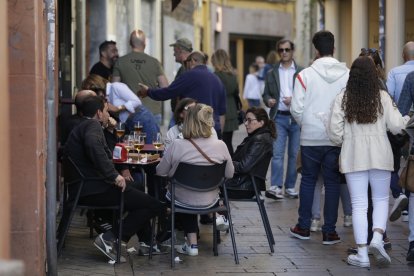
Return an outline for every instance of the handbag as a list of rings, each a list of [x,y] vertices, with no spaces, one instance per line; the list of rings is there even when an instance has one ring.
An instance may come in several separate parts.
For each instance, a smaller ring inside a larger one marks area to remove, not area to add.
[[[402,170],[399,181],[399,185],[404,189],[409,192],[414,193],[414,155],[409,155],[406,161],[405,167]]]

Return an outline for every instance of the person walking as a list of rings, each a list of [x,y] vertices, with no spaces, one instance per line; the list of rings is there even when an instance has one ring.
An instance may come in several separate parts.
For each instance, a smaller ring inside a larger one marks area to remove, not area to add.
[[[297,176],[296,167],[296,161],[299,148],[300,138],[300,129],[294,118],[291,116],[290,109],[295,78],[302,68],[296,64],[293,58],[293,54],[295,49],[293,41],[283,39],[277,42],[276,46],[280,59],[267,74],[263,96],[263,100],[266,106],[270,108],[270,118],[275,122],[277,133],[277,137],[274,142],[273,149],[273,157],[271,163],[271,185],[270,189],[266,191],[265,196],[275,200],[283,198],[283,183],[285,188],[285,194],[292,198],[297,198],[298,194],[295,189]],[[288,158],[286,176],[285,181],[283,181],[284,169],[284,159],[286,148],[286,143],[288,146]]]
[[[367,217],[368,203],[368,184],[371,188],[373,207],[373,224],[372,228],[373,236],[369,246],[370,251],[374,256],[378,265],[389,265],[391,260],[383,246],[383,235],[386,229],[391,173],[394,169],[392,149],[386,133],[387,129],[394,134],[401,133],[410,117],[403,117],[386,91],[380,89],[378,82],[378,77],[375,65],[371,57],[362,56],[356,59],[352,64],[346,89],[337,96],[334,103],[329,128],[329,137],[337,145],[342,145],[340,159],[340,169],[345,175],[351,198],[352,205],[354,238],[358,247],[358,253],[349,255],[347,261],[351,265],[362,267],[370,267],[370,262],[368,257],[367,236],[368,221]]]
[[[314,192],[318,174],[322,171],[325,189],[324,223],[322,227],[322,244],[327,245],[338,244],[341,240],[336,231],[336,226],[340,193],[340,176],[338,160],[341,148],[329,140],[325,123],[330,113],[331,105],[335,98],[347,84],[349,70],[345,64],[333,58],[335,37],[330,31],[318,31],[313,37],[312,41],[316,51],[316,59],[311,66],[301,71],[296,78],[290,110],[297,123],[301,126],[300,143],[301,147],[302,175],[299,197],[300,199],[298,223],[290,229],[290,234],[294,237],[304,240],[310,239],[310,230]]]

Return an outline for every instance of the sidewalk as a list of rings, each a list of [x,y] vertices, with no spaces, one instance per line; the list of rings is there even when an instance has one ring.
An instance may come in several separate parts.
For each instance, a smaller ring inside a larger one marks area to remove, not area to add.
[[[267,199],[265,203],[276,244],[274,255],[270,253],[257,205],[253,203],[238,202],[231,204],[238,252],[239,252],[240,265],[235,265],[232,250],[230,234],[221,234],[222,242],[219,246],[219,257],[214,257],[212,250],[212,234],[211,226],[200,225],[201,240],[199,242],[199,256],[195,257],[178,255],[184,261],[177,263],[174,271],[170,267],[170,255],[159,255],[150,260],[144,256],[131,255],[127,263],[113,266],[107,263],[107,258],[93,246],[93,239],[89,239],[89,231],[86,225],[84,217],[77,216],[70,229],[62,254],[58,260],[58,267],[59,275],[187,275],[240,275],[244,274],[253,275],[348,275],[394,275],[402,276],[414,275],[414,264],[407,264],[405,257],[408,247],[408,223],[398,220],[393,223],[388,223],[387,233],[392,243],[392,251],[389,252],[392,262],[388,268],[379,268],[375,266],[375,262],[371,257],[371,270],[346,265],[347,249],[355,244],[351,228],[343,228],[342,208],[339,212],[337,230],[343,242],[335,245],[322,245],[322,236],[320,232],[311,234],[311,240],[303,241],[290,237],[288,228],[296,223],[297,217],[298,199],[286,199],[279,201],[275,201]],[[245,135],[244,129],[234,134],[234,145],[239,144]],[[177,235],[178,239],[183,239],[180,231]],[[394,202],[391,198],[390,205]]]

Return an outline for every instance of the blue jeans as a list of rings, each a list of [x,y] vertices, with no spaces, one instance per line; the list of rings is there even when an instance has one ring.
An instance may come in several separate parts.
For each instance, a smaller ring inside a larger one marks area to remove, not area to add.
[[[156,119],[152,113],[146,108],[140,105],[139,110],[138,110],[134,113],[130,115],[131,116],[127,119],[126,124],[127,131],[132,132],[134,131],[134,125],[139,121],[143,126],[143,130],[146,134],[146,142],[147,144],[151,144],[154,136],[160,131],[159,125],[157,123]]]
[[[282,187],[283,183],[284,165],[284,159],[286,147],[286,142],[288,139],[288,158],[286,176],[284,184],[285,188],[294,188],[297,179],[296,164],[297,155],[300,144],[300,128],[294,119],[288,115],[276,114],[275,121],[277,133],[277,139],[273,143],[273,156],[271,166],[271,185]]]
[[[340,152],[341,151],[340,147],[326,146],[301,146],[302,170],[302,176],[299,196],[300,198],[300,204],[298,213],[299,217],[298,223],[301,228],[306,229],[310,229],[312,214],[312,207],[315,187],[319,172],[322,171],[324,181],[325,189],[324,220],[324,224],[321,232],[330,233],[335,231],[338,213],[338,209],[340,193],[340,185],[341,177],[339,171],[339,165],[338,161]]]

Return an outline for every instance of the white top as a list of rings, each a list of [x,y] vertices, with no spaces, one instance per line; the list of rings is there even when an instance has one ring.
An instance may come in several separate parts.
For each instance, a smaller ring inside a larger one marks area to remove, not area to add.
[[[395,134],[401,133],[409,119],[409,116],[402,117],[389,94],[385,91],[381,91],[381,101],[383,108],[383,115],[377,118],[377,122],[370,124],[357,124],[356,122],[350,123],[344,118],[345,114],[341,106],[344,92],[341,92],[336,98],[334,102],[329,128],[329,138],[337,145],[342,145],[340,157],[340,169],[342,173],[346,173],[373,169],[377,169],[390,171],[394,171],[394,163],[392,149],[386,132],[388,130]]]
[[[293,87],[293,77],[296,71],[295,65],[293,61],[290,67],[286,68],[280,63],[278,70],[279,74],[280,86],[280,98],[278,108],[278,110],[285,111],[289,111],[290,106],[288,106],[283,102],[283,98],[288,97],[292,97]]]
[[[330,140],[327,133],[323,118],[328,117],[331,111],[331,106],[335,98],[346,86],[349,75],[349,70],[346,65],[331,57],[322,57],[313,62],[311,66],[301,71],[296,77],[290,109],[292,115],[301,128],[300,143],[303,146],[335,146]]]
[[[262,83],[255,74],[248,74],[246,77],[244,89],[243,94],[243,98],[246,99],[253,99],[257,100],[257,99],[261,100],[262,88]]]
[[[109,101],[112,105],[116,106],[125,105],[126,110],[120,112],[119,117],[120,121],[124,123],[128,118],[131,113],[135,113],[135,109],[142,104],[140,100],[126,84],[119,82],[115,82],[113,83],[108,83],[106,87],[106,93]]]

